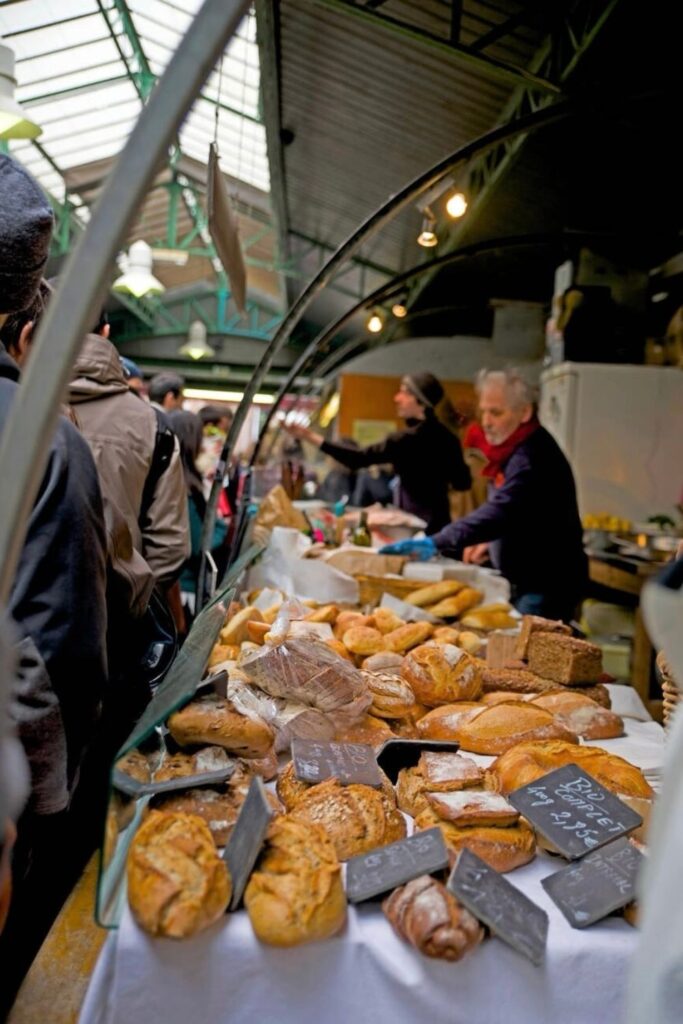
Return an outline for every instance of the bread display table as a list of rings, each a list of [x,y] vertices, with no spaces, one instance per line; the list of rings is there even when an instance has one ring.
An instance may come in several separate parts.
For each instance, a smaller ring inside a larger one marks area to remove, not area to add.
[[[94,973],[79,1024],[134,1024],[162,1019],[167,1024],[209,1021],[213,1024],[285,1024],[318,1020],[331,1024],[413,1023],[421,1019],[452,1024],[515,1024],[581,1024],[621,1020],[629,965],[638,940],[637,932],[620,917],[610,917],[582,932],[571,928],[542,889],[540,880],[565,862],[541,853],[534,862],[505,876],[549,913],[550,925],[545,964],[538,968],[497,939],[489,939],[458,963],[429,960],[404,943],[393,931],[376,902],[349,907],[348,924],[338,937],[291,949],[278,949],[258,943],[245,911],[225,917],[225,921],[187,941],[156,940],[143,933],[126,910],[118,932],[110,934]],[[626,737],[604,742],[606,748],[642,766],[653,782],[661,766],[663,731],[649,717],[631,687],[609,687],[615,709],[625,716]]]

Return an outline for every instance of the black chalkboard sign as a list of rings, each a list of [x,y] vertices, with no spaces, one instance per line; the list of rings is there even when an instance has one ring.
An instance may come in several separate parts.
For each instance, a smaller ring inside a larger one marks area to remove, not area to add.
[[[235,911],[241,902],[248,880],[253,870],[264,842],[269,825],[274,812],[268,802],[263,782],[259,775],[252,778],[248,793],[223,854],[232,880],[232,897],[228,908]]]
[[[569,860],[574,860],[642,825],[642,818],[613,794],[575,764],[570,764],[553,771],[509,794],[508,799],[521,814]]]
[[[291,747],[295,777],[299,780],[313,785],[329,778],[336,778],[342,786],[354,783],[381,788],[382,780],[373,749],[370,745],[350,743],[328,743],[297,739],[293,739]]]
[[[446,886],[475,917],[490,928],[491,932],[510,945],[538,966],[543,961],[547,939],[548,925],[548,914],[496,871],[468,849],[462,849]]]
[[[188,775],[166,780],[142,782],[128,775],[119,769],[114,769],[112,776],[112,784],[117,790],[137,799],[143,796],[168,793],[193,788],[209,786],[216,786],[227,781],[234,773],[236,763],[232,763],[216,770]]]
[[[376,756],[377,763],[381,769],[388,777],[392,783],[396,782],[400,771],[405,768],[411,768],[417,765],[423,751],[455,753],[459,750],[459,743],[452,741],[413,740],[403,739],[392,739],[386,741],[379,750]]]
[[[440,828],[436,827],[417,832],[412,836],[350,859],[347,863],[346,886],[348,899],[354,903],[370,899],[420,876],[444,869],[448,866],[448,854]]]
[[[569,865],[556,873],[543,879],[542,885],[573,928],[584,928],[598,921],[632,901],[636,895],[635,886],[637,876],[645,858],[628,839],[623,837],[583,857],[578,863]]]

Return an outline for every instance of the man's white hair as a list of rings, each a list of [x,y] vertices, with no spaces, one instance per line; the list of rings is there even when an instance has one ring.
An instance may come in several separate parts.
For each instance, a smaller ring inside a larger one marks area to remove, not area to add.
[[[538,398],[537,390],[518,368],[511,367],[500,370],[481,369],[475,377],[475,390],[479,396],[485,385],[490,383],[499,384],[504,387],[509,404],[512,408],[519,409],[529,404],[536,406]]]

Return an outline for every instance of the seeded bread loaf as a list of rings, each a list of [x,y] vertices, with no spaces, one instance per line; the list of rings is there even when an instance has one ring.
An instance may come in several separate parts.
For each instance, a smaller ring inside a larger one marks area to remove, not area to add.
[[[527,659],[530,671],[555,682],[569,685],[577,683],[592,683],[597,682],[602,672],[602,653],[600,647],[589,642],[559,633],[532,632],[527,649]]]

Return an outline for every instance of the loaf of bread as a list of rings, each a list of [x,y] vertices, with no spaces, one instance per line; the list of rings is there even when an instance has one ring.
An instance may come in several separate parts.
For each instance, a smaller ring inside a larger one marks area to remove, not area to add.
[[[434,958],[456,961],[481,942],[484,936],[484,930],[476,919],[443,884],[430,876],[421,876],[394,890],[383,902],[382,909],[398,935],[425,955]]]
[[[250,621],[246,623],[247,639],[253,643],[262,644],[271,627],[268,623],[261,621]]]
[[[459,630],[451,626],[440,626],[435,628],[432,635],[432,639],[438,643],[446,643],[458,646]]]
[[[505,827],[485,826],[459,827],[439,817],[431,807],[416,816],[415,825],[417,830],[427,829],[435,826],[439,826],[453,862],[462,848],[467,848],[499,872],[508,872],[530,862],[536,855],[536,840],[534,830],[522,819],[515,825]]]
[[[123,757],[118,760],[115,766],[117,770],[137,781],[143,783],[148,783],[151,779],[151,772],[149,763],[146,757],[138,749],[132,749]]]
[[[372,700],[372,704],[368,712],[380,718],[395,719],[406,717],[415,711],[416,707],[415,696],[409,684],[399,676],[382,673],[375,673],[369,672],[364,674]]]
[[[473,588],[466,587],[453,597],[447,597],[433,605],[428,606],[429,613],[437,617],[450,619],[459,617],[469,610],[480,604],[483,598],[483,593]]]
[[[420,588],[407,595],[405,599],[406,603],[419,607],[426,607],[434,604],[444,599],[455,595],[460,591],[464,590],[466,586],[463,582],[455,580],[444,580]]]
[[[484,692],[499,691],[508,691],[512,693],[539,693],[557,688],[557,683],[524,669],[502,668],[492,668],[487,665],[482,665],[482,682]]]
[[[229,644],[223,644],[219,643],[213,647],[207,667],[212,668],[227,661],[234,661],[238,658],[240,651],[239,645]]]
[[[369,744],[377,750],[385,742],[395,736],[393,725],[385,720],[366,714],[354,723],[337,729],[333,738],[337,742]]]
[[[193,754],[181,753],[167,754],[154,775],[155,782],[164,781],[216,771],[234,766],[235,762],[228,754],[224,748],[217,746],[205,747]]]
[[[370,617],[354,611],[341,611],[338,615],[333,628],[334,637],[341,640],[345,632],[352,627],[368,626],[370,622]]]
[[[261,776],[265,781],[269,781],[277,776],[278,770],[278,762],[277,755],[274,749],[262,758],[236,759],[236,772],[242,771],[250,776],[257,775]],[[199,755],[203,754],[200,750]]]
[[[290,813],[297,821],[321,825],[335,848],[338,859],[343,860],[388,844],[406,836],[405,821],[396,807],[383,791],[368,786],[355,784],[342,786],[335,780],[328,780],[312,787],[298,799]]]
[[[271,823],[264,852],[246,888],[244,901],[255,935],[264,943],[285,947],[328,938],[340,930],[346,921],[346,899],[341,879],[341,870],[333,846],[322,827],[297,821],[284,815]]]
[[[248,716],[238,711],[230,701],[214,695],[209,695],[195,700],[170,716],[167,724],[173,739],[181,746],[205,744],[221,746],[233,753],[245,757],[264,757],[271,749],[275,738],[273,730],[261,719],[256,716]]]
[[[424,751],[417,766],[401,770],[397,776],[396,795],[400,809],[414,817],[427,808],[426,792],[451,792],[479,785],[483,778],[483,774],[478,766],[472,760],[457,753],[445,753]]]
[[[611,709],[611,699],[607,688],[602,682],[590,685],[576,685],[572,686],[572,690],[580,693],[593,700],[604,708]]]
[[[376,629],[366,626],[351,626],[344,634],[342,638],[343,644],[351,653],[365,657],[376,654],[385,649],[385,643],[383,635]]]
[[[345,646],[342,641],[335,638],[324,640],[325,645],[346,660],[353,663],[354,659],[352,655]]]
[[[221,630],[220,635],[221,644],[232,645],[239,645],[244,641],[249,640],[247,626],[248,622],[259,622],[263,623],[264,619],[259,609],[253,606],[248,606],[233,615]]]
[[[460,827],[483,826],[499,826],[504,827],[515,824],[519,818],[519,812],[501,795],[490,791],[474,790],[462,790],[442,793],[426,792],[425,796],[428,803],[441,819]]]
[[[482,648],[485,641],[475,633],[467,630],[463,630],[458,633],[457,646],[464,650],[471,655],[478,655]]]
[[[434,709],[417,721],[417,728],[420,738],[425,739],[454,741],[458,730],[463,723],[483,712],[486,706],[478,702],[468,701],[462,701],[458,703],[445,705]]]
[[[527,646],[527,660],[531,671],[545,678],[564,684],[597,682],[602,672],[602,653],[600,647],[592,643],[559,633],[532,632]]]
[[[481,672],[478,661],[454,645],[429,643],[416,648],[406,656],[401,670],[402,676],[409,684],[418,702],[430,707],[435,707],[459,701],[474,701],[482,692]]]
[[[196,816],[204,820],[211,833],[215,845],[222,847],[226,844],[239,814],[242,801],[237,799],[226,787],[219,791],[213,788],[202,787],[164,794],[159,794],[153,797],[150,806],[159,811]]]
[[[386,651],[402,654],[421,644],[431,636],[434,628],[430,622],[410,622],[386,634],[384,638]]]
[[[508,609],[493,606],[486,608],[482,606],[466,613],[460,618],[460,624],[468,629],[478,629],[484,631],[513,628],[516,624],[517,620],[510,615]]]
[[[400,671],[404,660],[404,656],[395,652],[386,651],[367,657],[361,664],[362,671],[371,672],[386,673],[400,675]]]
[[[390,633],[406,624],[396,613],[387,608],[380,607],[375,609],[372,615],[374,626],[383,634]]]
[[[293,761],[289,761],[279,774],[276,785],[277,796],[287,811],[291,810],[303,795],[309,792],[317,783],[309,783],[299,780],[296,776]],[[382,782],[382,791],[392,806],[396,804],[396,794],[390,781],[386,775],[380,771]]]
[[[329,604],[318,607],[305,616],[306,621],[317,623],[327,623],[331,624],[335,623],[339,614],[339,608],[333,604]]]
[[[612,711],[602,707],[578,689],[553,691],[533,697],[529,702],[548,711],[563,725],[573,733],[587,740],[608,739],[623,735],[624,731],[623,719]]]
[[[649,800],[653,798],[653,791],[638,768],[624,759],[608,752],[599,747],[579,746],[559,740],[539,742],[526,742],[513,747],[497,759],[486,772],[486,787],[505,794],[536,780],[551,771],[570,763],[575,763],[608,789],[618,794]]]
[[[555,719],[551,713],[528,702],[517,702],[486,707],[483,712],[461,723],[454,731],[454,738],[460,745],[463,750],[486,755],[499,755],[519,743],[531,740],[541,740],[558,739],[576,743],[578,738]]]
[[[533,632],[554,633],[571,636],[571,628],[561,621],[551,620],[535,615],[523,615],[520,632],[513,655],[520,660],[526,660],[529,640]]]
[[[231,896],[231,882],[224,860],[218,856],[211,834],[204,820],[192,815],[151,811],[132,840],[127,859],[127,891],[132,913],[139,925],[152,935],[179,938],[190,936],[208,927],[224,914]]]

